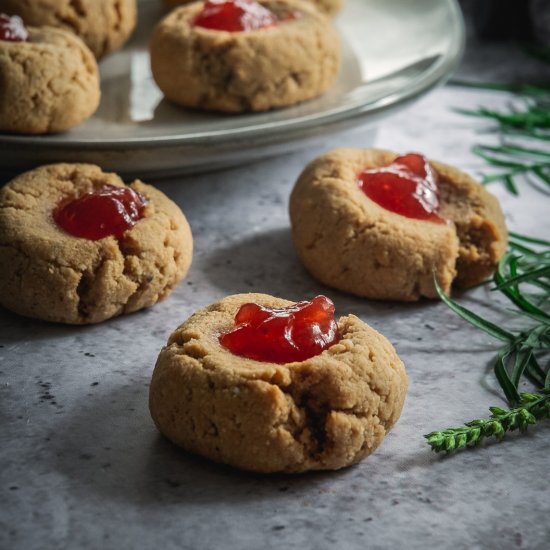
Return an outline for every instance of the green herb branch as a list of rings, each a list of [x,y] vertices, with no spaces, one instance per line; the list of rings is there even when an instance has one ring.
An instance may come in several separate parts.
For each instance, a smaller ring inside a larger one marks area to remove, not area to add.
[[[487,320],[445,295],[435,279],[436,288],[441,299],[456,313],[476,327],[504,343],[493,363],[494,373],[510,406],[508,410],[492,406],[490,418],[473,420],[458,428],[451,428],[430,433],[425,436],[432,450],[449,452],[476,445],[485,438],[490,436],[502,439],[507,432],[518,429],[525,430],[528,425],[550,416],[550,360],[541,365],[541,360],[545,358],[550,350],[550,315],[548,308],[550,301],[550,242],[525,236],[511,232],[508,252],[499,263],[493,279],[495,285],[492,291],[499,292],[512,302],[520,316],[529,321],[529,325],[521,330],[506,329]],[[519,385],[525,377],[536,389],[536,393],[519,393]]]
[[[529,175],[550,189],[550,151],[547,143],[550,139],[550,84],[536,86],[528,85],[472,83],[453,79],[452,84],[465,87],[512,92],[522,102],[522,107],[511,107],[506,110],[495,110],[482,107],[474,110],[458,109],[457,111],[463,114],[489,120],[496,124],[496,129],[499,135],[500,145],[495,146],[477,143],[471,150],[486,162],[496,171],[482,176],[482,183],[487,184],[499,181],[503,183],[508,191],[515,195],[519,195],[518,186],[518,176]],[[524,145],[529,141],[529,146]]]
[[[425,436],[432,449],[437,452],[451,452],[478,445],[487,437],[494,437],[500,440],[504,438],[506,433],[516,430],[525,431],[528,426],[544,418],[550,418],[550,389],[542,389],[539,394],[524,393],[520,394],[520,402],[518,406],[508,410],[497,407],[490,407],[491,416],[487,419],[479,419],[468,422],[462,427],[432,432]]]

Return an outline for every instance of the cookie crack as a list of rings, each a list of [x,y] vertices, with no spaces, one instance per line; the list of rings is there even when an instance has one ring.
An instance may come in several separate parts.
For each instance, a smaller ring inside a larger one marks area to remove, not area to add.
[[[379,407],[374,411],[364,411],[357,408],[357,406],[345,408],[341,407],[334,407],[327,403],[318,402],[313,392],[303,392],[298,396],[292,391],[297,389],[292,383],[286,387],[273,383],[280,390],[295,404],[298,410],[303,416],[304,422],[299,424],[293,421],[290,415],[273,425],[273,429],[284,428],[302,448],[304,460],[322,461],[323,455],[330,455],[332,441],[329,437],[327,424],[329,415],[333,413],[340,413],[358,419],[368,420],[368,424],[375,424],[382,428],[385,436],[387,432],[386,425],[381,420],[379,414]],[[365,439],[358,453],[360,453],[368,443]]]
[[[67,15],[65,16],[58,12],[54,14],[54,17],[60,24],[70,28],[74,34],[79,35],[80,31],[80,28],[76,19],[72,16]]]
[[[86,320],[92,312],[92,310],[96,304],[92,297],[95,289],[94,288],[97,281],[97,273],[102,271],[103,266],[111,259],[101,254],[98,259],[91,268],[82,271],[80,279],[75,290],[77,297],[77,311],[78,315],[82,320]]]
[[[85,17],[86,15],[86,11],[85,7],[82,2],[82,0],[69,0],[69,5],[74,11],[77,15],[81,17]]]
[[[143,293],[157,277],[163,283],[161,286],[163,293],[157,295],[157,301],[166,295],[170,290],[174,281],[170,281],[167,272],[172,266],[167,266],[166,263],[159,258],[155,257],[152,264],[151,269],[138,274],[132,269],[130,259],[135,258],[138,264],[143,265],[141,256],[134,251],[130,251],[126,249],[123,242],[117,241],[119,250],[123,259],[123,275],[131,282],[136,285],[135,289],[128,297],[125,304],[130,303]],[[171,255],[174,267],[177,267],[178,252],[174,249]],[[177,268],[173,271],[177,274]]]
[[[87,318],[89,314],[88,305],[88,295],[90,291],[92,284],[93,279],[92,274],[87,272],[82,272],[80,280],[76,288],[77,302],[77,312],[79,317],[83,319]]]
[[[118,32],[121,28],[123,18],[121,2],[120,0],[116,0],[113,7],[114,9],[115,17],[115,21],[113,25],[113,29]]]
[[[327,404],[321,405],[317,404],[310,394],[307,393],[302,395],[301,399],[297,405],[300,410],[303,411],[305,422],[303,427],[299,436],[303,435],[308,429],[311,438],[309,438],[310,444],[308,449],[308,453],[312,458],[316,458],[326,450],[326,445],[328,440],[328,436],[326,426],[327,418],[332,409]]]

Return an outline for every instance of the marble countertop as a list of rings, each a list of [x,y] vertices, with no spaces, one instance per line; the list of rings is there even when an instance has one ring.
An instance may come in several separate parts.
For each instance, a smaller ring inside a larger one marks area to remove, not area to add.
[[[314,282],[298,262],[291,241],[287,208],[289,192],[304,165],[318,154],[337,146],[372,146],[370,129],[330,138],[317,147],[233,169],[157,183],[181,207],[189,219],[195,238],[195,257],[190,273],[166,301],[146,311],[91,327],[69,327],[38,322],[0,310],[1,461],[0,466],[0,548],[21,550],[75,548],[94,549],[252,549],[459,548],[546,548],[550,537],[550,493],[546,481],[550,451],[550,421],[522,435],[445,458],[431,453],[422,436],[427,432],[486,415],[489,405],[504,405],[488,366],[499,344],[461,320],[441,303],[424,301],[416,304],[374,303],[333,291]],[[249,475],[193,458],[171,445],[158,434],[147,412],[148,386],[155,360],[172,329],[197,309],[225,295],[245,291],[264,292],[296,300],[326,292],[335,302],[338,314],[354,313],[385,334],[395,345],[408,370],[410,388],[402,418],[375,454],[359,465],[339,472],[289,476]],[[475,141],[491,141],[495,137],[483,132],[484,123],[457,114],[452,108],[504,104],[508,99],[497,93],[445,86],[380,126],[373,145],[401,151],[421,151],[476,174],[484,166],[469,150]],[[490,188],[501,200],[510,229],[542,237],[550,236],[549,197],[529,182],[522,183],[520,197],[512,197],[497,184]],[[469,49],[460,76],[485,79],[506,75],[520,79],[540,75],[543,66],[528,62],[510,46]],[[459,295],[463,303],[494,319],[511,323],[503,303],[496,309],[487,289],[482,288]]]

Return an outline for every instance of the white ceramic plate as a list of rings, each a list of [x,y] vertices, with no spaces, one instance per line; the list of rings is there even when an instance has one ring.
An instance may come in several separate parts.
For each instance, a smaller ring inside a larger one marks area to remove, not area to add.
[[[460,9],[455,0],[348,0],[336,23],[344,44],[342,69],[334,86],[322,97],[293,107],[260,114],[230,115],[203,113],[182,109],[166,102],[151,77],[147,47],[148,37],[154,24],[162,15],[160,0],[143,0],[139,3],[140,22],[132,40],[123,50],[101,62],[102,86],[102,101],[95,115],[79,127],[62,134],[39,137],[0,135],[0,163],[4,172],[14,172],[48,162],[77,161],[97,163],[106,169],[143,176],[160,176],[216,168],[293,149],[327,134],[366,124],[374,124],[446,79],[460,61],[464,43],[464,29]]]

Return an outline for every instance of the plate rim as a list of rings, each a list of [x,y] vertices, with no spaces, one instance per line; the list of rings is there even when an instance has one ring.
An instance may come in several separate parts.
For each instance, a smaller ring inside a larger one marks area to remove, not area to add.
[[[381,111],[400,107],[447,80],[461,61],[465,49],[466,37],[464,20],[457,0],[444,0],[454,23],[452,27],[453,39],[447,51],[436,57],[433,63],[422,72],[404,88],[371,101],[363,101],[351,106],[340,106],[321,113],[312,113],[278,121],[264,121],[236,128],[216,130],[199,131],[192,134],[176,134],[168,136],[128,137],[101,137],[63,141],[52,140],[52,135],[41,136],[23,135],[0,135],[0,145],[18,145],[25,148],[36,147],[49,150],[55,149],[92,151],[142,149],[173,147],[180,145],[189,147],[215,144],[221,147],[231,142],[254,140],[265,135],[267,129],[271,132],[271,141],[278,141],[278,134],[285,133],[289,140],[295,139],[298,132],[306,134],[314,128],[320,126],[369,124],[363,119],[369,115],[376,115]],[[358,123],[350,124],[350,119],[360,119]]]

